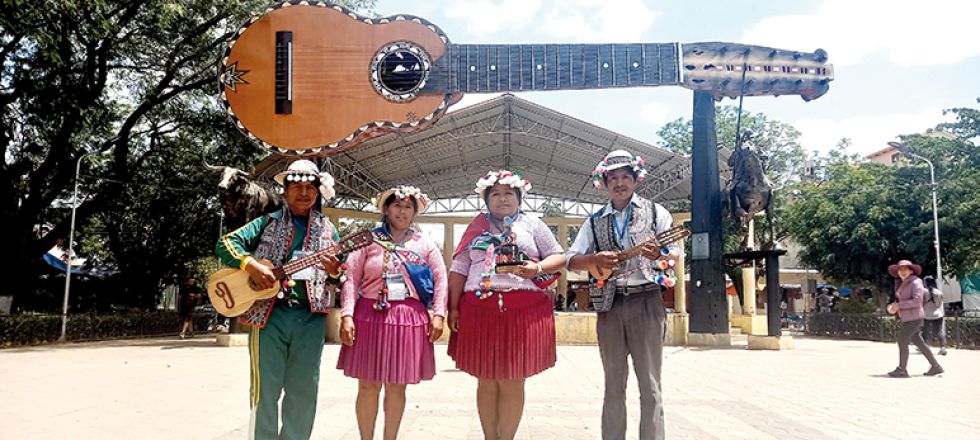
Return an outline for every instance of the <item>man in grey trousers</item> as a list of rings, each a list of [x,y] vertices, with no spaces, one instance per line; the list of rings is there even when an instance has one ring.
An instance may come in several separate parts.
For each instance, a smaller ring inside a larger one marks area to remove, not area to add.
[[[664,439],[665,435],[661,381],[662,357],[666,314],[659,283],[672,284],[672,277],[665,280],[661,268],[680,258],[680,249],[676,244],[662,247],[646,240],[671,228],[672,217],[664,207],[634,194],[635,186],[646,174],[642,159],[623,150],[617,150],[608,154],[597,166],[593,174],[595,186],[606,189],[610,199],[607,205],[584,222],[567,254],[567,267],[572,270],[583,270],[595,267],[614,269],[610,278],[603,281],[593,280],[589,298],[597,312],[597,334],[605,378],[605,388],[602,417],[602,439],[607,440],[625,439],[627,415],[626,410],[627,357],[631,357],[640,391],[640,439]],[[622,259],[620,251],[642,244],[642,252],[634,258]]]

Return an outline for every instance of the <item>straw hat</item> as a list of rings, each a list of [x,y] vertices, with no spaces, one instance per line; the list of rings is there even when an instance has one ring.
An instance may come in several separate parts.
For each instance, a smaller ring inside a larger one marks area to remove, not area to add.
[[[418,213],[424,212],[431,202],[428,196],[417,187],[405,185],[399,185],[382,192],[372,201],[379,211],[384,211],[384,203],[393,193],[399,199],[405,199],[410,198],[414,199],[418,208]]]

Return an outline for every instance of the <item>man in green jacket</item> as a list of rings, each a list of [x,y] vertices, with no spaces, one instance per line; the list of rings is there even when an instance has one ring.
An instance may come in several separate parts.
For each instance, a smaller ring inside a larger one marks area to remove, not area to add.
[[[258,262],[261,258],[280,265],[330,247],[340,239],[337,230],[320,211],[320,197],[328,199],[334,196],[333,179],[328,173],[322,173],[312,161],[298,160],[291,163],[286,170],[276,175],[274,180],[285,188],[285,205],[281,210],[256,218],[241,228],[222,237],[216,245],[216,252],[224,264],[245,270],[258,288],[267,289],[282,283],[277,297],[258,301],[238,318],[242,324],[249,326],[249,349],[251,365],[249,438],[262,439],[309,439],[314,422],[320,365],[325,331],[325,313],[333,304],[333,287],[327,284],[337,280],[339,263],[335,257],[323,257],[320,266],[294,273],[287,282],[278,281],[270,268]],[[282,427],[279,431],[279,400],[282,393]]]

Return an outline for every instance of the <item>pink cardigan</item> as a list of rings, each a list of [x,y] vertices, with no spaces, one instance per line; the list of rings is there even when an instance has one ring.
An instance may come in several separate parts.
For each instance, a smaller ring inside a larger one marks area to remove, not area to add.
[[[921,280],[916,275],[911,275],[902,282],[896,291],[896,298],[898,299],[900,311],[900,320],[904,322],[924,319],[924,312],[922,304],[924,296],[927,292]]]
[[[384,257],[384,248],[376,243],[351,253],[346,260],[348,266],[347,281],[343,284],[341,302],[343,316],[353,316],[359,292],[363,298],[377,299],[382,286],[382,264]],[[434,292],[432,306],[433,314],[445,317],[446,313],[448,294],[446,268],[440,249],[432,240],[416,231],[411,238],[404,243],[404,247],[422,256],[433,273]],[[390,263],[389,272],[396,266],[405,278],[410,297],[418,299],[419,297],[404,268],[393,254]]]

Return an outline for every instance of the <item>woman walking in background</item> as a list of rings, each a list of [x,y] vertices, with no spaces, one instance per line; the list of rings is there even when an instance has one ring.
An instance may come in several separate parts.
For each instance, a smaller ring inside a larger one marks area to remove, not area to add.
[[[932,376],[945,372],[923,340],[921,333],[924,315],[923,300],[926,290],[921,279],[917,278],[921,271],[921,266],[914,264],[908,260],[902,260],[888,267],[889,274],[900,280],[895,293],[897,304],[898,318],[901,322],[897,340],[899,351],[899,366],[887,374],[892,377],[909,377],[907,370],[907,364],[909,356],[909,342],[914,343],[925,356],[932,367],[923,375]],[[891,303],[889,311],[896,307]]]

